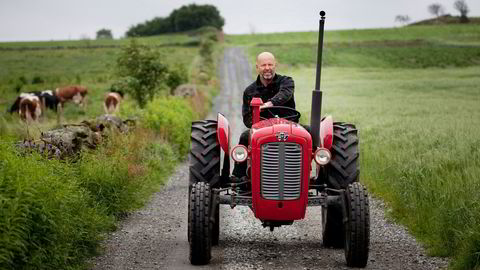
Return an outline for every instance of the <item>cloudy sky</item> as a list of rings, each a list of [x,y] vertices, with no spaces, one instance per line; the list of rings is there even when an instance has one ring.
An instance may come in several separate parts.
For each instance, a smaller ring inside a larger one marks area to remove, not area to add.
[[[131,26],[158,16],[163,17],[168,16],[172,10],[191,3],[216,5],[225,20],[224,31],[229,34],[317,30],[318,25],[319,11],[324,9],[327,13],[326,30],[361,28],[377,28],[399,26],[394,20],[396,15],[408,15],[413,22],[432,17],[427,8],[431,3],[441,3],[444,7],[447,14],[459,15],[453,7],[454,0],[335,0],[222,0],[103,0],[0,0],[0,41],[57,40],[77,39],[86,37],[95,38],[96,31],[102,28],[111,29],[115,38],[123,36],[127,29]],[[480,16],[480,0],[465,0],[470,9],[469,16]]]

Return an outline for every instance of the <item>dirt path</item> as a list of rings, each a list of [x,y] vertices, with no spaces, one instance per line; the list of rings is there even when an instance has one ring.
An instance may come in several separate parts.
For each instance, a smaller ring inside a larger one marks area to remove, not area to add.
[[[221,228],[219,245],[213,248],[211,264],[199,268],[191,266],[188,259],[187,224],[187,194],[188,168],[186,164],[181,164],[163,189],[154,195],[147,206],[129,216],[109,238],[105,243],[105,254],[92,260],[93,269],[346,269],[343,250],[326,249],[321,246],[321,219],[320,208],[308,208],[306,220],[296,222],[292,225],[279,228],[272,232],[262,227],[260,222],[254,218],[250,210],[245,207],[238,207],[232,210],[226,206],[221,206]],[[446,269],[447,261],[443,259],[426,257],[424,250],[402,227],[388,222],[384,216],[384,206],[378,201],[371,198],[371,241],[369,262],[366,269]],[[241,106],[243,89],[253,80],[251,70],[242,49],[238,48],[225,49],[223,63],[218,70],[221,81],[222,91],[216,99],[213,113],[222,112],[229,120],[233,134],[232,139],[234,143],[238,142],[238,136],[244,128],[241,118]]]

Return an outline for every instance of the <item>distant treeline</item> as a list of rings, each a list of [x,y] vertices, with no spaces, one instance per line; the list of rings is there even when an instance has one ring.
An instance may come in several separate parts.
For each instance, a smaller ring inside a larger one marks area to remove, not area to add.
[[[178,9],[173,10],[168,17],[158,17],[140,24],[130,27],[126,34],[127,37],[150,36],[168,33],[184,32],[208,26],[214,27],[221,30],[224,24],[224,18],[221,17],[219,12],[215,6],[211,5],[201,5],[191,4],[186,6],[183,6]]]

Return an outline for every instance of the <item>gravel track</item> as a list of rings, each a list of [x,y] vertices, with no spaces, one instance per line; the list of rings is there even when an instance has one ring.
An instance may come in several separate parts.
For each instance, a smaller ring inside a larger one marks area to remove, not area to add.
[[[250,209],[246,207],[237,207],[232,210],[227,206],[220,206],[221,228],[219,245],[213,247],[211,263],[207,266],[191,266],[188,259],[187,224],[187,201],[188,165],[184,163],[180,165],[162,190],[154,194],[149,204],[142,209],[130,215],[104,243],[105,251],[104,255],[95,258],[91,261],[92,269],[347,269],[343,249],[326,249],[321,246],[321,212],[319,207],[308,208],[306,219],[296,222],[291,226],[277,227],[273,233],[262,227],[260,221],[255,219]],[[448,261],[441,258],[426,257],[424,250],[404,228],[388,221],[384,215],[385,206],[380,201],[370,197],[371,225],[371,238],[369,262],[366,269],[442,269],[447,267]],[[252,80],[252,73],[248,62],[241,48],[227,48],[225,52],[223,62],[218,71],[221,81],[222,91],[216,99],[213,112],[222,112],[229,119],[234,144],[238,143],[238,137],[244,128],[241,118],[241,107],[243,90]],[[214,118],[216,114],[211,114],[209,118]]]

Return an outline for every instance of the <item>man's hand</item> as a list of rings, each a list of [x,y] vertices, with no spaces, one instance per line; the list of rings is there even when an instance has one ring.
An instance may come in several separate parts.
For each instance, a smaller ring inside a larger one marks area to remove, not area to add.
[[[267,107],[272,107],[273,105],[274,104],[270,101],[269,101],[265,103],[261,106],[260,105],[260,109],[269,108]]]

